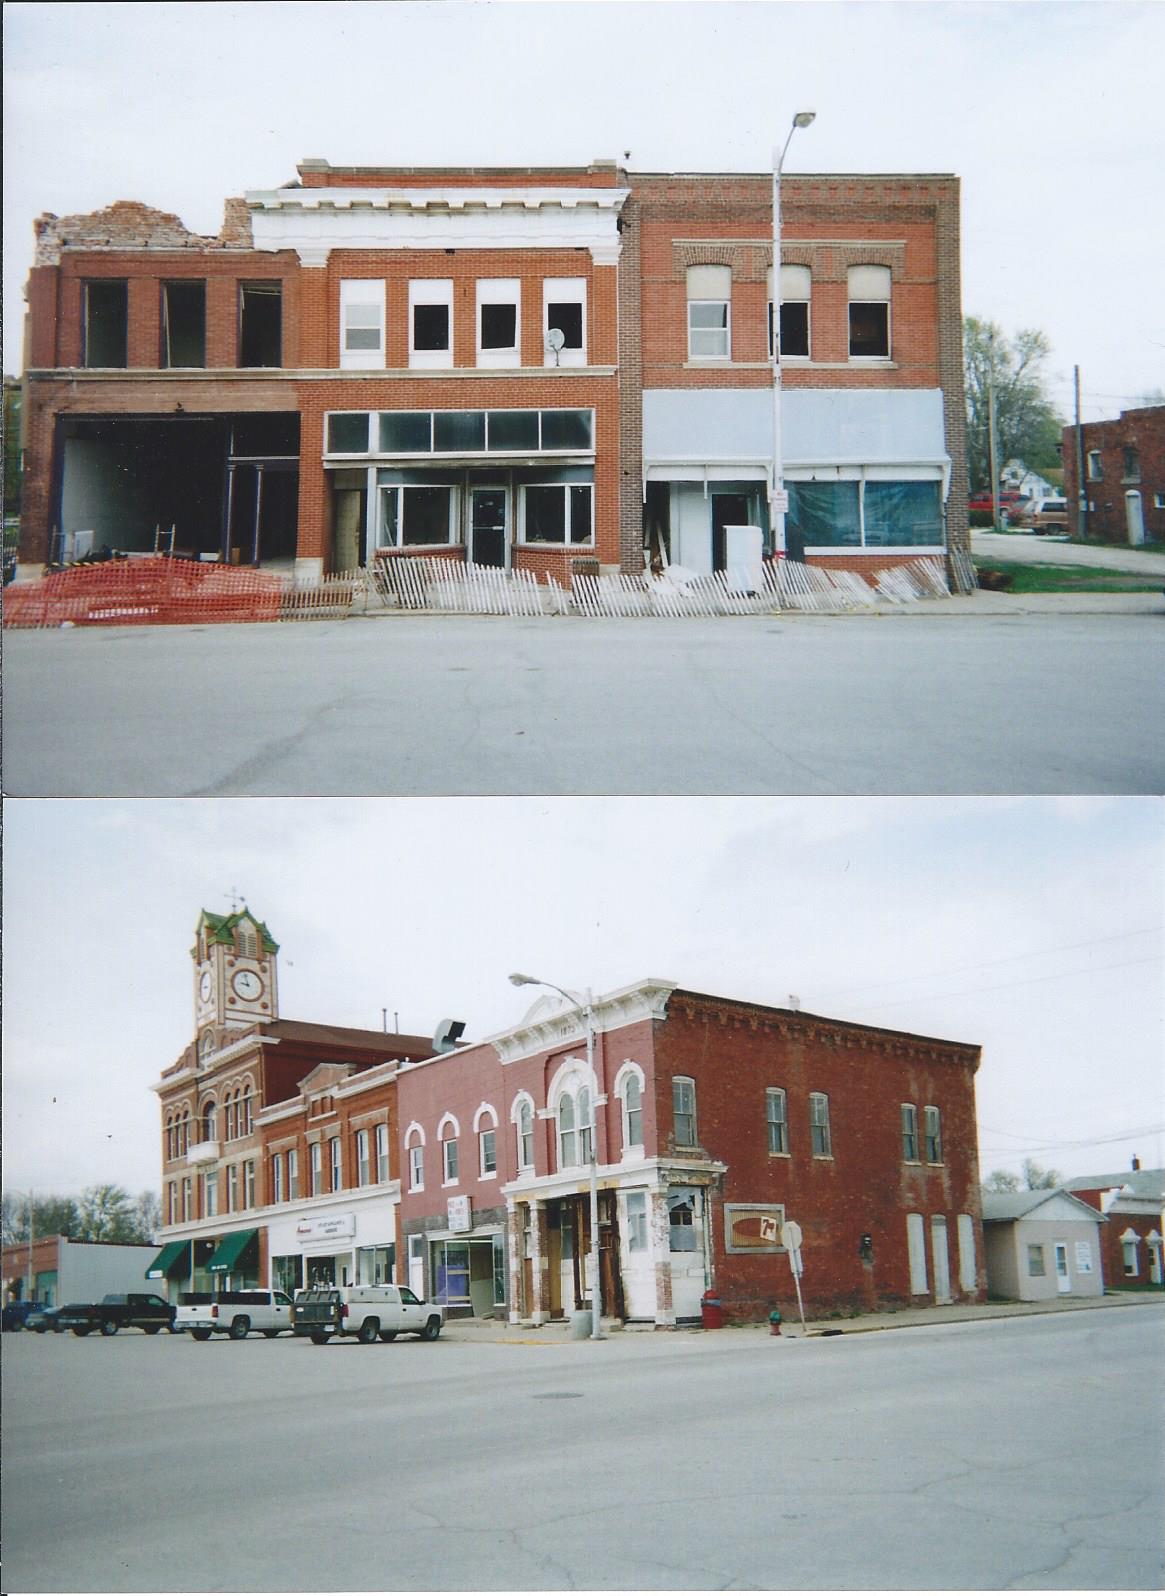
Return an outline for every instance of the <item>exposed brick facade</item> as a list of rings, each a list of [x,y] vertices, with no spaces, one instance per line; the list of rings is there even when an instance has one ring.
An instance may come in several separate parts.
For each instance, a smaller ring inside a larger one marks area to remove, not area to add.
[[[1136,525],[1136,507],[1130,516],[1129,497],[1136,494],[1145,541],[1165,543],[1165,404],[1122,411],[1118,419],[1082,424],[1078,443],[1075,425],[1063,429],[1062,451],[1064,471],[1064,490],[1068,503],[1069,522],[1074,534],[1125,545],[1133,541],[1130,529]],[[1080,523],[1078,455],[1083,455],[1087,510],[1083,527]]]
[[[593,409],[593,546],[525,542],[519,533],[520,472],[507,487],[510,500],[505,562],[568,581],[573,560],[585,556],[609,571],[642,569],[644,529],[643,397],[658,388],[766,390],[773,382],[767,347],[766,273],[772,262],[769,176],[628,174],[609,161],[576,168],[465,169],[350,167],[305,160],[294,183],[272,196],[229,199],[218,235],[193,235],[175,216],[126,200],[90,215],[39,219],[36,263],[30,275],[25,472],[20,558],[26,572],[50,559],[78,498],[66,494],[66,438],[83,436],[91,453],[134,446],[116,418],[167,417],[176,458],[195,441],[194,418],[268,414],[298,419],[298,499],[290,528],[267,546],[255,523],[261,560],[283,553],[288,538],[304,568],[329,569],[337,560],[333,467],[324,468],[325,411]],[[946,539],[952,549],[966,550],[957,180],[950,177],[784,178],[782,260],[812,269],[812,359],[783,365],[787,390],[941,391],[947,457]],[[424,229],[461,225],[457,192],[526,196],[529,216],[558,214],[555,194],[568,190],[566,215],[595,196],[601,243],[554,245],[554,228],[526,219],[488,248],[465,220],[468,243],[424,248]],[[685,270],[709,262],[731,266],[732,358],[722,364],[688,362]],[[888,264],[893,278],[891,358],[873,366],[848,359],[846,270],[861,264]],[[386,285],[383,365],[370,370],[341,369],[340,283],[367,278]],[[452,280],[452,358],[447,371],[410,366],[408,284],[427,279]],[[478,364],[476,286],[484,277],[519,281],[521,338],[517,366]],[[543,284],[550,278],[582,278],[586,285],[585,365],[551,365],[544,342]],[[198,369],[164,367],[163,285],[205,283],[205,357]],[[177,541],[205,557],[251,558],[249,539],[231,524],[235,472],[224,434],[207,492],[223,501],[193,533],[180,527]],[[124,368],[86,368],[85,284],[126,284]],[[245,285],[278,285],[281,340],[277,369],[240,366],[240,293]],[[344,225],[368,211],[372,238],[383,214],[414,230],[406,248],[345,243]],[[280,208],[304,217],[304,243],[274,250],[259,237],[259,221]],[[465,524],[437,556],[465,558]],[[911,555],[887,548],[873,564],[895,565]],[[822,554],[823,563],[855,565],[852,552]],[[458,460],[459,471],[491,461]],[[855,563],[869,572],[870,552]]]

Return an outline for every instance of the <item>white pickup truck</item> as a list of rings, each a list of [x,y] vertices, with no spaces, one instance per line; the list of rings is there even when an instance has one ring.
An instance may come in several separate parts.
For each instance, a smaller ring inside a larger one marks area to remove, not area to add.
[[[296,1336],[307,1335],[317,1345],[326,1343],[332,1335],[355,1336],[361,1343],[390,1342],[399,1334],[415,1334],[425,1340],[436,1340],[444,1323],[444,1307],[420,1300],[408,1287],[391,1285],[310,1288],[296,1294],[293,1315],[293,1329]]]
[[[188,1330],[194,1340],[207,1341],[216,1333],[228,1335],[232,1339],[243,1339],[254,1329],[269,1339],[292,1329],[292,1302],[290,1297],[278,1290],[253,1289],[221,1292],[216,1295],[192,1293],[183,1294],[180,1299],[174,1325],[176,1331]]]

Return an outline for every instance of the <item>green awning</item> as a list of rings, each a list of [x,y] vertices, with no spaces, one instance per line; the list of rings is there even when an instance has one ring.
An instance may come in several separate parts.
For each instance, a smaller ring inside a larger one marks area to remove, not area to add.
[[[253,1229],[228,1234],[222,1238],[206,1267],[212,1273],[226,1273],[233,1269],[247,1247],[256,1236],[258,1232]]]
[[[175,1272],[174,1265],[188,1254],[190,1244],[189,1240],[171,1241],[163,1247],[145,1274],[149,1279],[166,1278]]]

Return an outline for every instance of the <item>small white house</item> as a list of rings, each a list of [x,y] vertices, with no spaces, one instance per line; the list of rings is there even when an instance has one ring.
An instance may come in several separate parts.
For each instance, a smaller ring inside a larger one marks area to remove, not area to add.
[[[1007,1193],[983,1192],[982,1202],[986,1273],[989,1296],[1022,1301],[1052,1300],[1059,1296],[1102,1296],[1104,1289],[1101,1258],[1100,1227],[1108,1221],[1094,1208],[1062,1189]]]

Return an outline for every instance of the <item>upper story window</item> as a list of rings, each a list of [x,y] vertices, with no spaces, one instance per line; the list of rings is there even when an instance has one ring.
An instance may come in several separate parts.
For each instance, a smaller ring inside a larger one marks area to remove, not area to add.
[[[260,951],[259,939],[256,927],[250,920],[241,920],[237,926],[235,936],[236,948],[239,955],[246,958],[258,958]]]
[[[93,280],[83,284],[83,342],[82,363],[87,368],[122,369],[128,365],[128,284],[124,281]]]
[[[696,1084],[691,1078],[678,1076],[673,1078],[673,1110],[675,1143],[677,1147],[697,1147],[696,1100]]]
[[[337,1136],[331,1138],[329,1142],[330,1189],[333,1192],[339,1192],[343,1187],[342,1172],[341,1139]]]
[[[927,1105],[924,1109],[924,1127],[926,1162],[930,1164],[942,1164],[943,1158],[940,1109]]]
[[[585,278],[545,278],[543,282],[543,327],[546,365],[583,366],[587,364],[587,282]]]
[[[385,1122],[375,1126],[376,1164],[376,1183],[386,1183],[390,1178],[388,1126]]]
[[[255,1164],[253,1160],[246,1160],[243,1165],[243,1205],[246,1210],[255,1207],[256,1192],[255,1183]]]
[[[495,1175],[497,1170],[496,1143],[496,1127],[490,1127],[481,1129],[479,1136],[480,1173],[482,1177],[489,1177]]]
[[[276,368],[282,365],[282,285],[278,282],[246,282],[239,283],[239,306],[238,365],[242,368]]]
[[[688,352],[691,360],[711,359],[726,360],[731,359],[731,268],[727,266],[706,265],[688,268],[687,275]]]
[[[323,1188],[322,1163],[322,1146],[318,1141],[312,1143],[309,1150],[310,1166],[310,1196],[321,1195]]]
[[[293,1148],[287,1152],[287,1196],[289,1201],[294,1201],[299,1197],[298,1163],[298,1151]]]
[[[424,1133],[420,1126],[414,1123],[406,1131],[405,1142],[409,1172],[409,1190],[414,1191],[424,1191]]]
[[[643,1149],[642,1084],[638,1073],[628,1072],[620,1094],[622,1102],[623,1147],[625,1153],[633,1149]]]
[[[453,333],[452,318],[453,284],[451,279],[420,279],[409,282],[409,364],[411,368],[447,368],[453,366]]]
[[[356,1134],[356,1150],[357,1184],[362,1187],[371,1183],[371,1140],[369,1130],[361,1129]]]
[[[445,1114],[438,1128],[438,1137],[442,1151],[442,1176],[444,1185],[453,1185],[459,1182],[459,1163],[458,1148],[459,1124],[452,1114]]]
[[[890,302],[891,298],[891,269],[885,266],[861,265],[848,268],[849,328],[849,358],[889,358],[891,346]]]
[[[349,279],[340,281],[340,369],[375,369],[385,365],[385,283],[378,279]]]
[[[520,279],[480,279],[477,283],[477,362],[478,366],[513,367],[520,365]]]
[[[277,1153],[272,1156],[272,1199],[275,1204],[284,1203],[286,1194],[285,1181],[285,1164],[283,1155]]]
[[[808,357],[810,353],[811,272],[809,267],[798,265],[782,265],[780,275],[780,355],[782,359]],[[770,266],[768,273],[768,347],[770,359],[773,353],[773,271]]]
[[[1087,476],[1090,481],[1102,481],[1104,477],[1102,454],[1101,450],[1093,450],[1088,452],[1087,459]]]
[[[186,280],[162,283],[161,288],[161,365],[165,368],[201,368],[206,366],[206,285],[204,281]]]
[[[517,1161],[520,1170],[531,1170],[534,1165],[533,1106],[530,1098],[524,1094],[516,1100],[511,1116],[515,1124]]]
[[[203,1217],[212,1217],[218,1214],[219,1177],[217,1171],[206,1174],[203,1178]]]
[[[917,1162],[919,1158],[918,1120],[917,1109],[914,1104],[901,1104],[902,1157],[905,1162]]]
[[[201,1140],[211,1142],[217,1139],[217,1111],[215,1101],[211,1098],[203,1106],[200,1112],[201,1122]]]
[[[820,1093],[811,1093],[809,1099],[811,1139],[811,1149],[814,1157],[831,1157],[831,1137],[828,1095]]]
[[[766,1093],[766,1116],[768,1147],[769,1154],[784,1155],[789,1153],[786,1094],[783,1088],[767,1088]]]
[[[1138,450],[1134,447],[1124,447],[1123,452],[1123,463],[1122,480],[1137,482],[1141,481],[1141,470]]]
[[[558,1140],[558,1166],[560,1170],[589,1163],[592,1156],[594,1129],[591,1095],[586,1085],[581,1083],[576,1072],[572,1072],[565,1080],[558,1095],[555,1110]]]

